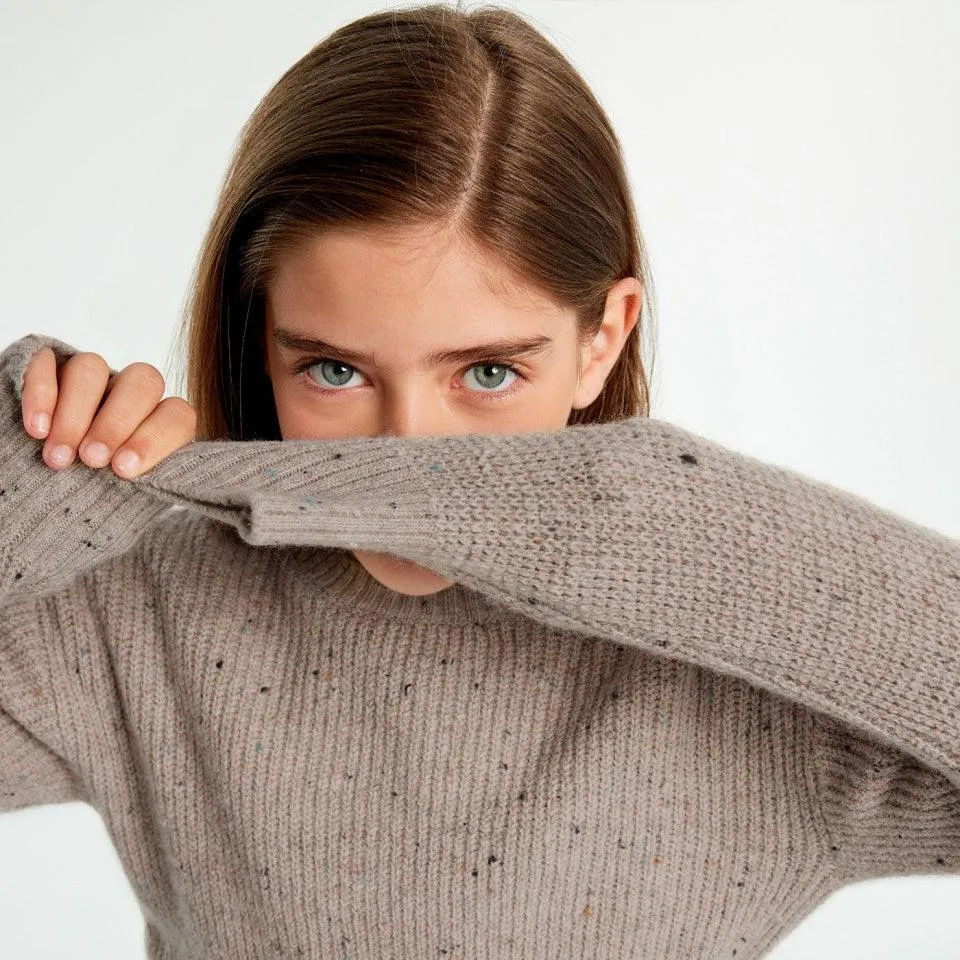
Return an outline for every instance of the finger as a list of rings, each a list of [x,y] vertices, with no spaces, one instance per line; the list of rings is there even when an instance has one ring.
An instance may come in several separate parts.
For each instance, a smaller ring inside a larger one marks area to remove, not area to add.
[[[162,400],[153,411],[140,425],[113,459],[114,470],[121,476],[129,478],[146,472],[175,450],[192,441],[195,436],[197,418],[195,409],[182,397],[170,396]],[[128,468],[124,466],[122,455],[127,452],[133,453],[139,460]]]
[[[80,443],[78,453],[83,461],[93,467],[102,467],[110,461],[116,451],[136,430],[155,408],[162,397],[165,387],[163,376],[157,368],[148,363],[136,362],[128,365],[107,384],[102,403]]]
[[[44,458],[49,466],[59,469],[67,466],[72,462],[78,445],[86,432],[101,402],[106,384],[110,375],[108,366],[104,358],[97,353],[83,352],[72,355],[59,370],[58,398],[52,416],[51,426],[43,451]]]
[[[49,430],[52,415],[58,399],[57,362],[55,353],[49,346],[45,346],[34,354],[25,371],[21,398],[22,414],[25,430],[31,435],[37,438],[44,438]],[[45,423],[36,418],[46,416]]]

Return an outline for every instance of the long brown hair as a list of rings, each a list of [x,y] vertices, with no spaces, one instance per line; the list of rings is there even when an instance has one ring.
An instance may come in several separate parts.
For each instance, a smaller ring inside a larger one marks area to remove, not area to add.
[[[339,27],[291,66],[261,100],[243,127],[194,269],[180,334],[186,340],[187,398],[197,413],[197,440],[281,439],[271,385],[264,368],[266,289],[284,250],[328,227],[451,225],[532,287],[575,313],[581,343],[591,340],[601,323],[608,288],[622,277],[635,276],[642,286],[640,316],[596,400],[585,408],[571,411],[568,425],[651,415],[649,387],[640,338],[651,333],[653,282],[618,139],[598,100],[564,54],[516,12],[487,3],[470,10],[442,2],[374,12]]]

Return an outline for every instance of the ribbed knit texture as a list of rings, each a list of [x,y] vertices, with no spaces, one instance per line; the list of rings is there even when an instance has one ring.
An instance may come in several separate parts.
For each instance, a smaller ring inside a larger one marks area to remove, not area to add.
[[[425,960],[699,960],[760,958],[835,890],[856,880],[890,875],[960,873],[960,543],[822,482],[739,453],[662,420],[641,418],[539,433],[190,443],[134,481],[81,463],[52,471],[21,423],[21,379],[33,352],[49,343],[61,362],[77,349],[50,336],[30,333],[0,353],[0,810],[82,799],[100,812],[144,912],[150,960]],[[436,570],[457,584],[432,596],[410,597],[381,585],[348,551],[386,551]]]

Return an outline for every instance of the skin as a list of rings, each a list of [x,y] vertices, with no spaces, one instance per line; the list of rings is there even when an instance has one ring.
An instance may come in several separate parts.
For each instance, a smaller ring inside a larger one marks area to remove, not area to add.
[[[564,430],[571,411],[590,405],[600,393],[639,315],[641,286],[633,276],[618,281],[608,290],[602,327],[588,345],[577,343],[574,317],[448,229],[382,229],[372,230],[328,230],[286,254],[271,280],[267,294],[265,369],[271,381],[282,439],[321,439],[381,435],[441,435]],[[353,554],[371,576],[393,590],[410,595],[433,594],[454,584],[438,573],[389,554],[354,549]],[[552,342],[538,354],[519,359],[480,357],[472,360],[427,364],[425,358],[435,350],[485,344],[499,338],[532,337],[545,334]],[[275,335],[278,328],[354,351],[377,354],[381,363],[352,362],[332,351],[306,351],[282,346]]]
[[[282,260],[268,288],[264,367],[271,381],[282,439],[332,439],[353,436],[521,432],[565,429],[571,411],[588,406],[597,398],[639,315],[642,288],[635,277],[623,278],[608,289],[601,328],[588,344],[578,344],[573,314],[559,307],[451,229],[329,231],[292,251]],[[118,476],[130,478],[148,471],[170,453],[195,439],[196,410],[181,396],[165,397],[162,373],[150,363],[134,362],[111,377],[106,359],[93,352],[78,352],[57,368],[54,352],[46,346],[34,355],[23,376],[22,415],[26,433],[45,440],[42,458],[53,469],[69,468],[77,454],[90,467],[110,466]],[[454,584],[436,572],[388,554],[354,550],[354,556],[372,576],[391,589],[411,595],[433,594]],[[467,361],[426,363],[425,356],[436,350],[486,344],[496,339],[540,336],[550,337],[549,346],[526,358],[484,354]],[[356,351],[378,353],[380,363],[346,364],[346,357],[327,351],[318,356],[282,347],[274,336],[279,327]],[[138,462],[127,469],[120,459],[125,450],[136,454]],[[307,359],[313,362],[298,373],[294,368]],[[62,461],[54,457],[58,447],[67,454]],[[46,427],[34,419],[46,415]]]

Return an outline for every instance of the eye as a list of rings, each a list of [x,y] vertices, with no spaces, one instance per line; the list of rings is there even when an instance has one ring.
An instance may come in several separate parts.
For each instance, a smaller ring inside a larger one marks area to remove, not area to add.
[[[296,365],[293,372],[304,380],[309,389],[328,395],[346,391],[352,374],[363,376],[355,367],[344,362],[326,357],[305,359]],[[476,370],[480,373],[473,379],[481,385],[479,390],[468,389],[467,391],[495,401],[514,395],[529,378],[516,367],[498,362],[490,361],[472,365],[466,369],[466,375]],[[331,386],[325,386],[308,372],[314,368],[319,368],[322,381]],[[508,389],[498,389],[510,375],[514,378],[508,382]]]
[[[307,372],[314,367],[320,368],[322,376],[332,378],[328,382],[335,384],[336,389],[326,389],[315,381],[313,377],[305,377],[309,384],[322,392],[340,392],[340,388],[344,387],[349,380],[349,375],[344,372],[357,370],[346,363],[328,358],[319,359],[309,359],[302,362],[295,367],[295,373]]]
[[[482,372],[475,379],[482,385],[481,393],[494,393],[496,398],[515,393],[515,385],[527,379],[521,372],[512,366],[491,362],[472,365],[467,370],[468,375],[471,371],[478,370]],[[488,386],[499,387],[504,381],[504,377],[512,374],[514,379],[509,382],[508,389],[491,391],[484,388]]]

